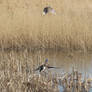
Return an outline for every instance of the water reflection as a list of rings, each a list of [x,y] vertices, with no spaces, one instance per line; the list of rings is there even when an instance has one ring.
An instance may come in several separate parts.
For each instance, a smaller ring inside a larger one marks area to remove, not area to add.
[[[60,92],[64,92],[64,88],[60,85],[58,85],[58,88]]]

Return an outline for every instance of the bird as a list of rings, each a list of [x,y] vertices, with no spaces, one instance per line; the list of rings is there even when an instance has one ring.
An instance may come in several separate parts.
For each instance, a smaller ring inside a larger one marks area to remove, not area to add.
[[[46,6],[43,10],[43,15],[46,15],[48,13],[56,14],[55,10],[49,6],[47,8]]]
[[[37,71],[39,70],[39,72],[45,71],[45,69],[55,68],[59,68],[58,67],[48,66],[48,59],[46,59],[44,63],[45,64],[40,65],[39,67],[34,70]]]

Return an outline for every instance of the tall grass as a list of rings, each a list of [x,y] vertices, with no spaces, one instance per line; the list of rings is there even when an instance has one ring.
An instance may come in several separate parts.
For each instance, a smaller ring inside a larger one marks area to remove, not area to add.
[[[48,49],[46,48],[56,49],[60,49],[77,50],[81,50],[85,51],[92,50],[92,25],[91,27],[92,21],[92,4],[90,0],[84,0],[86,1],[80,0],[76,1],[72,0],[66,1],[68,0],[52,0],[54,1],[30,0],[28,1],[20,0],[18,3],[17,0],[1,0],[0,3],[0,48],[3,49],[14,49],[29,48],[27,49],[37,48]],[[43,8],[46,6],[50,6],[54,8],[56,12],[56,15],[47,14],[46,16],[42,16],[42,14]]]
[[[9,52],[4,52],[0,53],[0,92],[58,92],[58,88],[56,83],[52,84],[53,78],[49,76],[50,77],[41,76],[39,77],[36,72],[33,71],[33,69],[34,69],[39,65],[37,64],[41,63],[40,60],[41,59],[37,60],[36,61],[37,57],[36,55],[35,57],[31,55],[26,51],[17,53],[13,51]],[[39,57],[40,57],[39,55],[38,59]]]

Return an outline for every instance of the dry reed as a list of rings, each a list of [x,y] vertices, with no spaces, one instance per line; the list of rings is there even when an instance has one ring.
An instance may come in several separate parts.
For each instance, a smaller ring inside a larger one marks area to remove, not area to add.
[[[26,48],[31,49],[35,48],[47,49],[49,48],[54,49],[73,50],[81,50],[85,52],[86,51],[92,50],[92,25],[91,27],[92,21],[92,4],[90,0],[84,0],[86,1],[80,0],[76,1],[70,0],[69,1],[65,0],[61,1],[61,0],[48,1],[36,0],[30,0],[28,1],[20,0],[18,3],[17,0],[1,0],[0,3],[0,15],[1,13],[0,20],[0,48],[3,49],[17,49]],[[49,6],[53,7],[56,11],[56,16],[49,14],[45,16],[42,16],[42,11],[45,6]]]
[[[40,55],[40,52],[36,53],[38,54],[33,53],[29,53],[26,49],[23,53],[23,51],[18,52],[12,51],[8,52],[2,51],[0,54],[0,92],[57,92],[59,91],[58,87],[59,85],[63,87],[64,91],[65,92],[72,92],[72,90],[79,90],[75,92],[84,92],[83,90],[87,91],[91,89],[92,85],[92,79],[90,78],[83,80],[82,80],[83,78],[82,73],[77,72],[79,71],[74,70],[70,73],[63,73],[59,75],[58,74],[54,75],[54,76],[50,74],[50,70],[45,76],[44,72],[39,75],[38,73],[33,71],[35,69],[39,66],[38,65],[42,64],[45,57]]]
[[[33,70],[40,62],[40,60],[36,61],[34,59],[32,55],[31,57],[27,51],[17,53],[13,51],[10,52],[4,52],[0,53],[0,92],[58,92],[58,87],[56,86],[59,86],[55,83],[52,83],[52,77],[48,76],[48,78],[44,76],[40,76],[36,74],[38,73],[33,72]],[[35,58],[38,58],[38,56],[35,56]]]

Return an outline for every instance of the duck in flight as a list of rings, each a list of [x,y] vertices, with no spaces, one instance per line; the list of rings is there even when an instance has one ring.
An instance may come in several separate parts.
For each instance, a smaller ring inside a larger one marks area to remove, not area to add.
[[[43,10],[43,15],[46,15],[48,13],[56,14],[55,10],[49,6],[47,8],[46,6]]]
[[[37,69],[34,70],[36,71],[40,70],[38,71],[41,72],[45,70],[47,67],[47,69],[54,68],[59,68],[57,67],[48,66],[48,59],[46,59],[44,64],[40,65]]]

